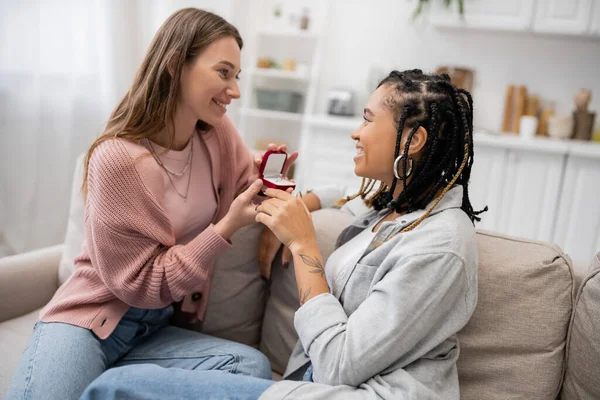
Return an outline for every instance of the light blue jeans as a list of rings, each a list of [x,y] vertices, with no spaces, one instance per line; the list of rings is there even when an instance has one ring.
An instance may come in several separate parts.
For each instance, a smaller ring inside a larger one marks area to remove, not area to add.
[[[5,400],[26,399],[63,400],[78,399],[90,383],[109,368],[137,364],[155,364],[162,367],[202,371],[215,370],[267,379],[271,377],[270,363],[262,353],[248,346],[168,325],[174,309],[170,306],[164,309],[150,310],[132,308],[126,313],[113,332],[106,340],[100,340],[91,330],[63,323],[37,323],[6,395]],[[230,374],[220,373],[225,376]]]
[[[173,368],[166,369],[156,365],[146,364],[148,365],[129,366],[111,369],[102,375],[89,386],[80,400],[128,399],[159,400],[209,400],[255,400],[275,382],[270,380],[241,375],[234,375],[220,371],[196,371]]]
[[[128,366],[110,369],[89,385],[81,399],[86,400],[114,399],[175,400],[183,399],[198,400],[202,399],[221,400],[256,400],[275,382],[270,380],[246,376],[225,374],[220,371],[195,371],[172,368],[167,369],[154,365],[144,365]],[[302,380],[312,382],[312,364],[309,364]]]

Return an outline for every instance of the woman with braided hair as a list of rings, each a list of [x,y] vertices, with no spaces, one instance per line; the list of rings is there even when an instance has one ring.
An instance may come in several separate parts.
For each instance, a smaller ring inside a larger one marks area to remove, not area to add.
[[[454,86],[447,75],[428,75],[419,70],[401,72],[393,71],[380,84],[364,109],[364,122],[350,135],[356,142],[355,173],[364,178],[360,193],[342,200],[347,201],[360,196],[373,209],[361,216],[340,234],[335,251],[324,267],[308,207],[311,202],[325,204],[331,194],[314,192],[301,199],[283,191],[267,190],[268,199],[259,206],[257,220],[267,226],[290,251],[293,260],[300,302],[294,321],[299,340],[289,361],[284,381],[276,383],[255,378],[216,374],[211,382],[197,380],[193,371],[171,370],[153,366],[131,368],[125,367],[101,377],[88,389],[89,398],[117,393],[143,394],[143,398],[169,398],[304,399],[460,399],[456,362],[460,353],[456,334],[470,319],[477,303],[477,245],[473,223],[479,219],[469,200],[468,183],[473,161],[472,99],[469,93]]]

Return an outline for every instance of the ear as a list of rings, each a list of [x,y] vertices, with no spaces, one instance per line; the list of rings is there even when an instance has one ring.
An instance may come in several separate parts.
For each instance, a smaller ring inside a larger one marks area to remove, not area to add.
[[[409,155],[414,155],[420,153],[424,147],[427,141],[428,137],[428,133],[425,128],[421,126],[413,135],[410,144],[409,151]]]

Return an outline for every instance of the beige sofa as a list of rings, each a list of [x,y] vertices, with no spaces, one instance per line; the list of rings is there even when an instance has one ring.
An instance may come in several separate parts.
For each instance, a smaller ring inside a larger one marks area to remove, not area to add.
[[[574,272],[570,259],[556,246],[479,231],[478,236],[480,261],[479,268],[479,301],[474,315],[468,325],[460,332],[461,354],[458,365],[462,399],[587,399],[600,398],[600,253],[594,260],[588,276],[586,267]],[[282,372],[296,339],[293,324],[293,315],[298,304],[293,269],[274,265],[271,283],[266,283],[260,278],[256,258],[256,248],[262,227],[254,224],[233,237],[234,248],[218,260],[213,278],[213,285],[203,331],[258,347],[270,358],[275,380]],[[66,244],[0,259],[0,396],[5,392],[36,320],[38,311],[51,297],[57,288],[69,275],[74,257],[82,239],[82,206],[78,193],[79,181],[75,179]],[[331,253],[336,236],[353,217],[339,210],[328,209],[312,213],[324,258]]]

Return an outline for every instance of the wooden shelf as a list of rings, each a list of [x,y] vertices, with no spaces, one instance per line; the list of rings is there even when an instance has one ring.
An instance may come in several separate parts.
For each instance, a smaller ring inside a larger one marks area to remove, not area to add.
[[[310,145],[305,139],[310,127],[307,121],[316,106],[319,86],[320,69],[322,65],[328,18],[333,5],[329,1],[318,1],[310,5],[310,24],[308,30],[302,30],[285,22],[285,18],[278,20],[265,14],[262,22],[254,25],[251,30],[257,45],[250,48],[251,53],[248,60],[256,60],[249,67],[243,81],[243,92],[249,94],[244,97],[239,120],[239,130],[245,142],[252,147],[256,145],[256,141],[262,137],[271,138],[275,141],[286,141],[291,149],[309,153]],[[287,112],[259,109],[258,105],[269,105],[258,101],[257,91],[261,89],[293,91],[302,94],[301,107],[288,109],[302,112]],[[283,60],[294,59],[298,65],[296,71],[289,71],[278,68],[258,68],[256,61],[261,57],[269,57],[283,64]],[[299,162],[296,172],[297,183],[301,188],[304,177],[303,168]]]
[[[341,130],[353,130],[359,127],[363,120],[359,117],[352,116],[348,117],[344,116],[322,115],[312,115],[308,117],[307,121],[310,126]]]
[[[299,113],[284,112],[280,111],[268,110],[252,108],[243,108],[241,111],[243,115],[262,118],[271,119],[302,122],[303,114]]]
[[[295,71],[290,71],[278,69],[260,68],[254,68],[249,72],[253,75],[257,77],[263,77],[285,79],[303,81],[308,81],[309,79],[308,74],[301,74]]]
[[[507,133],[497,134],[481,131],[475,131],[473,139],[476,146],[494,147],[507,149],[524,150],[540,153],[548,153],[562,155],[571,155],[590,158],[600,159],[600,143],[568,139],[558,139],[546,137],[523,138],[516,134],[511,134]]]

